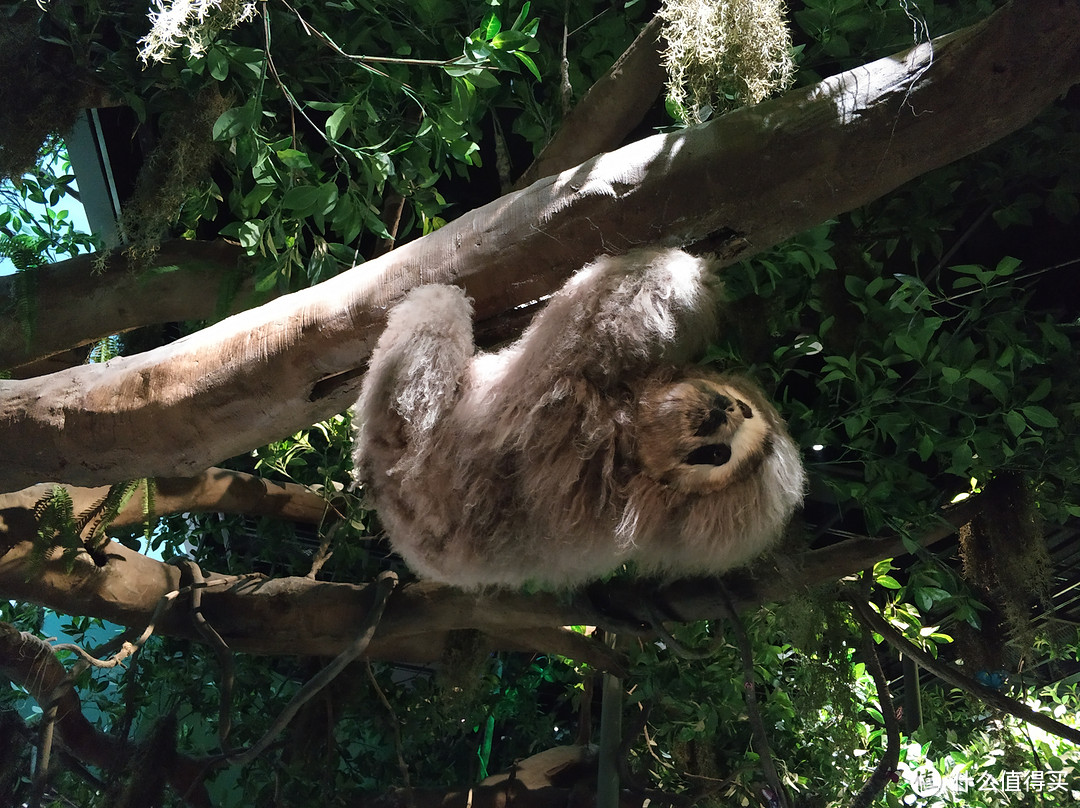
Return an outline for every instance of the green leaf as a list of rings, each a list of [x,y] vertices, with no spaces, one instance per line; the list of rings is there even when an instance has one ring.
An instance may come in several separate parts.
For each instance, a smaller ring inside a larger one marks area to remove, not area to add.
[[[486,40],[490,40],[498,34],[501,30],[501,22],[493,10],[487,14],[481,24],[480,29],[482,38]]]
[[[991,372],[982,368],[973,368],[964,375],[979,384],[988,390],[1000,401],[1004,402],[1008,396],[1007,390],[1002,380],[997,376]]]
[[[306,216],[314,213],[319,199],[320,186],[301,185],[292,187],[285,192],[282,199],[282,207],[300,216]]]
[[[295,149],[290,148],[277,151],[276,154],[283,163],[290,168],[300,170],[313,168],[311,160],[307,154]]]
[[[214,47],[207,52],[206,59],[210,75],[217,81],[224,81],[228,75],[229,65],[226,53],[220,48]]]
[[[1011,410],[1005,413],[1005,417],[1006,423],[1011,433],[1017,437],[1023,433],[1027,428],[1027,423],[1022,415],[1014,410]]]
[[[916,359],[921,358],[923,351],[923,347],[915,339],[908,335],[903,333],[898,333],[893,336],[897,347],[908,356]]]
[[[221,235],[236,238],[245,249],[252,250],[257,246],[261,237],[261,222],[258,220],[251,220],[242,222],[232,222],[221,228]]]
[[[521,30],[526,23],[531,6],[530,0],[527,0],[523,5],[515,21],[512,26],[512,29],[517,30]]]
[[[335,182],[327,182],[317,187],[316,208],[318,214],[324,215],[332,211],[336,205],[338,198],[338,190]]]
[[[349,104],[343,104],[328,118],[325,124],[325,130],[329,138],[335,141],[339,139],[343,131],[347,129],[351,122],[353,107]]]
[[[852,297],[859,298],[863,298],[866,288],[866,282],[857,276],[853,275],[849,275],[844,278],[844,284],[845,288]]]
[[[1029,421],[1037,426],[1048,428],[1057,428],[1059,424],[1058,418],[1049,411],[1041,406],[1032,405],[1021,408],[1022,413]]]
[[[500,50],[511,50],[522,47],[533,40],[522,32],[510,30],[499,33],[491,39],[491,46]]]
[[[1042,400],[1050,393],[1052,386],[1052,380],[1048,377],[1041,381],[1027,398],[1027,402],[1037,402]]]
[[[254,99],[243,106],[227,110],[219,116],[213,127],[213,140],[218,141],[230,140],[252,129],[256,120],[255,103]]]
[[[519,50],[513,52],[513,55],[521,61],[535,78],[540,82],[542,78],[535,61],[525,53]]]
[[[1000,260],[994,270],[995,274],[1004,277],[1012,275],[1014,272],[1022,263],[1021,259],[1009,256],[1005,256]]]

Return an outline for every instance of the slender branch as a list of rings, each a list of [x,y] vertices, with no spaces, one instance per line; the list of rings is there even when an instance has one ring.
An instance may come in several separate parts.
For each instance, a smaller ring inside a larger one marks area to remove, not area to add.
[[[489,70],[497,70],[498,66],[478,65],[473,63],[463,56],[442,60],[350,54],[341,49],[326,33],[309,24],[297,10],[286,0],[280,0],[296,17],[306,34],[317,39],[337,55],[347,60],[367,65],[374,63],[401,64],[406,65],[444,67],[458,64]],[[380,75],[389,78],[387,74],[375,70]]]
[[[1051,733],[1075,743],[1080,743],[1080,730],[1070,727],[1034,710],[999,692],[981,684],[952,666],[934,657],[906,639],[861,598],[849,593],[847,598],[863,624],[881,636],[901,653],[909,656],[931,673],[946,683],[979,698],[991,706]]]
[[[751,645],[741,620],[728,598],[724,597],[723,601],[726,613],[727,623],[731,626],[743,665],[743,676],[744,698],[747,708],[748,719],[752,729],[755,750],[758,755],[765,775],[780,808],[790,808],[791,802],[788,793],[781,780],[772,755],[767,732],[757,704],[753,653]]]
[[[202,596],[207,584],[200,568],[195,562],[188,559],[178,559],[177,563],[189,572],[192,579],[190,590],[191,600],[191,612],[197,629],[204,640],[214,651],[221,668],[218,733],[220,743],[223,749],[231,728],[231,710],[232,696],[235,679],[233,655],[227,644],[206,618],[202,608]]]
[[[415,808],[415,797],[412,786],[408,765],[404,757],[404,747],[400,730],[400,722],[393,708],[375,677],[369,659],[364,659],[364,667],[368,680],[381,704],[389,717],[389,724],[393,736],[398,768],[402,778],[405,801],[408,808]]]
[[[886,729],[886,750],[873,772],[851,803],[850,808],[869,808],[888,783],[891,775],[898,766],[901,748],[901,734],[887,681],[869,629],[865,627],[862,645],[865,663],[875,683],[883,721]]]
[[[42,704],[43,712],[42,723],[39,733],[38,758],[31,786],[31,793],[28,808],[39,808],[45,792],[51,772],[51,766],[52,748],[57,715],[57,705],[54,699],[48,703]]]

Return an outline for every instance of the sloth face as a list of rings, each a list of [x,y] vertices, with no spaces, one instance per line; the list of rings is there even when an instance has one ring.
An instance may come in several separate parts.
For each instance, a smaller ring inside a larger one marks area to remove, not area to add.
[[[638,453],[645,473],[659,482],[682,491],[702,493],[721,490],[745,478],[756,470],[772,448],[772,435],[777,419],[775,412],[750,383],[735,377],[704,376],[651,385],[639,402],[638,423]]]

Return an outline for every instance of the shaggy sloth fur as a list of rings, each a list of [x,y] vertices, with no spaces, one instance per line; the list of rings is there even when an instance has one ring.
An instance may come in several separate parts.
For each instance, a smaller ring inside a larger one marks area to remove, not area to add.
[[[750,380],[685,364],[716,332],[716,303],[709,262],[673,249],[652,248],[600,259],[579,272],[549,302],[518,341],[495,354],[474,352],[471,303],[456,286],[428,286],[414,289],[392,312],[372,358],[356,409],[358,428],[354,460],[358,479],[366,487],[397,551],[420,576],[467,588],[532,582],[558,588],[576,587],[632,561],[641,575],[711,575],[747,562],[776,540],[803,497],[804,474],[797,449],[776,410]]]

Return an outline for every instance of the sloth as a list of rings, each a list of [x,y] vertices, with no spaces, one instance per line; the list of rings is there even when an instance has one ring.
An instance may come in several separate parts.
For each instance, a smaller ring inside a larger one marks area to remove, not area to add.
[[[714,372],[689,363],[716,333],[718,287],[711,262],[675,249],[653,247],[601,258],[582,269],[554,296],[517,341],[494,354],[475,351],[471,302],[457,287],[434,285],[415,288],[392,311],[372,357],[356,407],[355,471],[397,551],[417,575],[468,589],[532,585],[572,590],[632,562],[638,575],[668,578],[711,575],[745,564],[776,541],[803,498],[804,474],[798,450],[776,410],[752,381],[739,375]]]

